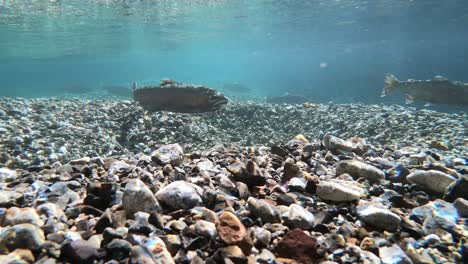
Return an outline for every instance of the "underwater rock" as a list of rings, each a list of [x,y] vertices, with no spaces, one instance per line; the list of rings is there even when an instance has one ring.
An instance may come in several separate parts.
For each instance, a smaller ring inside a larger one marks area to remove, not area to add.
[[[457,198],[453,203],[454,206],[457,210],[460,216],[464,218],[468,218],[468,200],[466,200],[462,198]]]
[[[178,166],[182,164],[184,157],[184,155],[182,147],[178,144],[169,144],[171,145],[166,145],[159,148],[151,154],[152,159],[156,161],[160,164],[163,165],[170,164],[173,166]]]
[[[164,187],[159,190],[156,194],[156,198],[164,205],[174,210],[183,209],[190,209],[194,207],[202,204],[202,200],[201,196],[203,191],[199,186],[183,181],[175,181]]]
[[[314,215],[301,206],[296,204],[293,204],[289,206],[289,210],[287,214],[287,218],[285,219],[285,223],[293,228],[296,228],[303,229],[307,230],[313,227],[315,218],[314,219]]]
[[[276,223],[281,221],[280,215],[278,211],[274,206],[263,200],[257,199],[253,197],[249,197],[247,201],[247,205],[249,210],[250,210],[251,215],[255,218],[259,217],[260,218],[265,222],[270,223]]]
[[[336,174],[341,175],[347,173],[357,178],[365,178],[371,182],[379,182],[385,179],[385,175],[383,171],[371,165],[355,160],[345,160],[338,163],[336,169]]]
[[[444,200],[451,202],[458,198],[462,198],[466,200],[468,200],[468,176],[464,175],[463,176],[454,182],[453,182],[447,187],[446,192],[444,196]]]
[[[298,229],[293,229],[287,233],[284,237],[276,246],[272,251],[278,256],[284,258],[290,258],[295,260],[301,263],[313,263],[316,259],[317,244],[315,239],[305,234],[302,230]]]
[[[97,247],[91,242],[85,240],[79,239],[79,240],[68,242],[62,246],[61,251],[60,257],[65,260],[69,261],[73,263],[91,263],[104,255],[98,252],[99,247]]]
[[[137,179],[131,179],[126,185],[123,193],[122,202],[122,206],[125,211],[128,215],[132,215],[139,211],[150,213],[154,211],[160,211],[160,206],[157,200],[151,191],[141,180]]]
[[[423,171],[420,170],[413,172],[405,178],[411,183],[416,184],[420,186],[435,192],[441,193],[445,193],[446,190],[449,185],[456,180],[456,179],[449,175],[439,171],[433,170]]]
[[[3,226],[15,225],[20,224],[27,223],[35,225],[40,227],[44,225],[44,222],[39,216],[34,208],[24,208],[12,207],[7,209],[3,217],[3,221],[2,222],[0,218],[0,225]]]
[[[2,229],[2,235],[0,238],[0,254],[8,253],[16,249],[29,249],[33,251],[40,249],[45,242],[44,232],[38,227],[32,224],[25,223],[23,224],[18,224],[10,227],[6,227]]]
[[[245,227],[241,221],[233,213],[225,211],[220,215],[216,224],[216,229],[219,235],[220,240],[224,242],[227,245],[236,245],[240,247],[246,254],[250,254],[253,243]]]
[[[397,215],[389,210],[382,208],[376,207],[371,205],[369,206],[366,205],[358,207],[357,212],[359,218],[366,223],[379,229],[384,230],[393,231],[399,228],[401,223],[401,218]]]
[[[317,186],[316,194],[320,199],[338,202],[344,202],[358,200],[365,195],[365,190],[352,182],[340,180],[334,180],[332,181],[321,181]]]
[[[6,168],[0,168],[0,183],[3,182],[8,183],[6,182],[11,182],[17,179],[18,177],[17,171]]]
[[[390,247],[380,247],[379,250],[379,255],[383,264],[396,264],[394,263],[403,264],[411,264],[413,263],[408,257],[402,249],[397,245],[393,245]]]

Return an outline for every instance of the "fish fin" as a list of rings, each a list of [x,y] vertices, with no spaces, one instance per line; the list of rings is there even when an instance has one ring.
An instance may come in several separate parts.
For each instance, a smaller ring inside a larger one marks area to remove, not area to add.
[[[414,102],[414,97],[409,94],[406,94],[405,97],[405,102],[406,104],[410,104]]]
[[[440,75],[437,75],[433,77],[432,81],[448,81],[448,78],[446,78]]]
[[[423,105],[427,107],[428,107],[432,105],[431,103],[427,102]]]
[[[396,84],[400,83],[399,82],[399,81],[394,75],[387,73],[385,77],[385,85],[382,91],[381,96],[381,97],[385,97],[387,95],[393,90],[395,89]]]
[[[132,89],[133,91],[137,90],[137,82],[134,81],[132,84]]]

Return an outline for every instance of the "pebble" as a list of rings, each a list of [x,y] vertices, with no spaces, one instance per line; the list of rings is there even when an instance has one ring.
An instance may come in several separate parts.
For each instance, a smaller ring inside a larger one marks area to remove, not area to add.
[[[15,181],[18,177],[17,171],[6,168],[0,168],[0,183],[7,183]]]
[[[128,215],[132,215],[135,213],[140,211],[149,213],[160,210],[160,206],[157,200],[154,195],[148,187],[141,180],[137,179],[133,179],[126,183],[123,193],[122,202],[122,206],[125,211]]]
[[[311,263],[315,262],[316,258],[317,246],[315,239],[305,234],[302,230],[298,229],[293,229],[287,233],[284,237],[275,247],[273,251],[278,257],[294,259],[295,260],[302,263]]]
[[[174,210],[183,209],[190,209],[196,206],[202,205],[202,198],[203,190],[199,186],[183,181],[175,181],[160,189],[156,194],[156,198],[164,205]]]
[[[6,227],[1,230],[2,234],[0,238],[0,253],[8,253],[16,249],[29,249],[33,251],[40,249],[45,242],[44,232],[39,227],[32,224],[26,223],[22,224],[18,224],[10,227]]]
[[[330,181],[321,181],[317,186],[316,195],[320,198],[324,200],[332,201],[337,202],[345,202],[358,200],[365,195],[365,190],[352,182],[340,180],[334,180]]]
[[[44,222],[39,216],[34,208],[27,207],[25,208],[12,207],[7,209],[6,209],[5,213],[3,217],[0,217],[0,219],[3,218],[3,221],[0,220],[0,225],[2,226],[15,225],[25,223],[29,223],[40,227],[44,225]]]
[[[359,218],[366,223],[375,227],[382,230],[394,231],[400,227],[401,222],[401,218],[397,215],[389,210],[382,208],[377,207],[370,205],[372,206],[362,206],[358,207],[357,212]]]
[[[288,211],[287,216],[285,219],[285,223],[293,228],[296,228],[303,229],[307,230],[313,227],[315,218],[314,219],[314,215],[301,206],[296,204],[293,204],[289,206],[289,213]]]
[[[61,251],[61,258],[68,261],[72,263],[91,263],[104,255],[98,253],[99,246],[98,248],[94,243],[80,239],[73,241],[69,242],[63,245]]]
[[[379,248],[379,255],[383,264],[396,264],[394,263],[403,264],[411,264],[413,263],[408,257],[402,249],[397,245],[393,245],[390,247],[383,247]]]
[[[462,177],[457,180],[447,187],[446,193],[444,196],[444,200],[451,202],[458,198],[464,198],[462,199],[468,200],[468,192],[465,190],[468,190],[468,177],[467,175],[463,175]]]
[[[263,222],[272,223],[276,223],[281,221],[281,218],[279,213],[277,209],[272,205],[260,199],[257,199],[253,197],[249,197],[247,201],[248,208],[253,218],[261,218]]]
[[[457,209],[459,215],[464,218],[468,218],[468,201],[462,198],[458,198],[453,202],[453,206]]]
[[[419,170],[411,173],[406,178],[408,182],[415,184],[428,189],[432,191],[440,193],[444,193],[449,185],[456,180],[456,179],[449,175],[439,171],[434,170],[430,170],[426,171]]]
[[[236,245],[240,247],[245,253],[250,254],[253,243],[245,227],[241,221],[231,212],[225,211],[220,215],[216,224],[216,229],[220,239],[222,241],[227,245]]]
[[[363,162],[355,160],[345,160],[341,161],[337,164],[336,171],[336,175],[341,175],[347,173],[351,175],[356,178],[365,178],[371,182],[379,182],[385,179],[385,175],[383,171],[373,166]]]
[[[152,159],[162,165],[170,164],[173,166],[180,166],[183,162],[184,157],[184,153],[182,147],[178,144],[170,144],[161,147],[154,151],[151,155]]]

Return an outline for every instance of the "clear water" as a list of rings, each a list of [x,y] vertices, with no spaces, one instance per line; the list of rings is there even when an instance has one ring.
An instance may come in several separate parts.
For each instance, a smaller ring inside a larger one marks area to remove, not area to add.
[[[251,91],[225,90],[227,94],[246,93],[253,98],[285,93],[308,95],[318,101],[350,101],[381,102],[379,95],[383,85],[384,74],[390,72],[401,78],[427,79],[440,74],[451,79],[468,81],[468,36],[466,26],[468,22],[468,2],[464,0],[309,0],[180,0],[176,1],[70,0],[0,0],[0,96],[42,97],[102,90],[102,86],[128,86],[133,81],[155,83],[166,77],[187,83],[204,84],[221,90],[231,84],[241,84]]]

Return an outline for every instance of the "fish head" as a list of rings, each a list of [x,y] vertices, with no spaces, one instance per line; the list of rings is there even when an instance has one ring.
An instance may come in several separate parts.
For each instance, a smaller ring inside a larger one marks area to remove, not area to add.
[[[208,101],[209,104],[211,109],[216,110],[218,110],[229,102],[229,99],[221,93],[220,92],[216,92],[212,94],[211,94]]]

